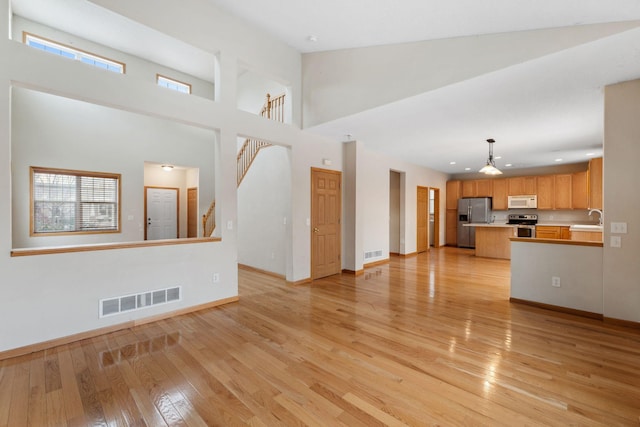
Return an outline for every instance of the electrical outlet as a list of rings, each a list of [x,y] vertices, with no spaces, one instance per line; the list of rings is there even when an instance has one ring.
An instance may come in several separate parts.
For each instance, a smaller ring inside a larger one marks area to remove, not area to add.
[[[213,276],[213,283],[219,283],[220,279],[219,273],[214,273]]]
[[[554,276],[552,278],[552,283],[551,283],[553,287],[561,287],[561,284],[560,277]]]

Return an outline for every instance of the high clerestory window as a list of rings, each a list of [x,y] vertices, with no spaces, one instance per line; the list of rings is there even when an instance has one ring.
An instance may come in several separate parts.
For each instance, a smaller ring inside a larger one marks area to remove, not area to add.
[[[87,64],[113,72],[124,74],[126,65],[120,62],[74,48],[25,32],[23,32],[23,41],[27,45],[44,51],[71,59],[77,60]]]
[[[157,74],[156,77],[157,83],[159,86],[174,90],[182,93],[191,94],[191,85],[159,74]]]
[[[31,235],[39,235],[67,233],[87,233],[120,232],[120,174],[79,171],[36,167],[31,167]]]

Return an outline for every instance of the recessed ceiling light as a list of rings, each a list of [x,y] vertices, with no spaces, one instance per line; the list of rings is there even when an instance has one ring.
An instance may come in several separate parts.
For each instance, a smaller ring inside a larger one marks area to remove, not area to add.
[[[314,35],[309,35],[307,38],[308,41],[311,42],[316,42],[318,41],[318,37]]]
[[[455,161],[452,161],[448,164],[453,165],[457,164],[456,163]]]
[[[505,163],[505,167],[510,167],[513,165],[511,163],[507,163],[506,165]]]
[[[469,171],[472,169],[468,167],[467,168],[466,166],[465,171]]]
[[[503,157],[499,156],[495,156],[497,157],[494,157],[494,159],[500,159]]]
[[[588,152],[590,153],[586,153],[586,156],[593,156],[596,154],[592,152]]]
[[[560,162],[564,160],[562,158],[558,158],[554,160],[556,161],[554,162]]]

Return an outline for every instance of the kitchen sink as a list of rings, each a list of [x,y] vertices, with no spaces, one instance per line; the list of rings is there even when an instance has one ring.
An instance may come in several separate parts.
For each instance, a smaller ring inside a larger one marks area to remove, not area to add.
[[[585,231],[598,232],[602,232],[603,230],[603,226],[599,225],[593,225],[575,224],[570,227],[570,231]]]

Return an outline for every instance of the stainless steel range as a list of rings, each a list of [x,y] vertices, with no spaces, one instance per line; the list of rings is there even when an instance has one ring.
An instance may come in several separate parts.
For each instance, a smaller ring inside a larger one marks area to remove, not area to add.
[[[538,214],[508,214],[508,224],[512,224],[516,226],[515,229],[515,236],[519,237],[528,238],[535,238],[535,228],[538,221]]]

